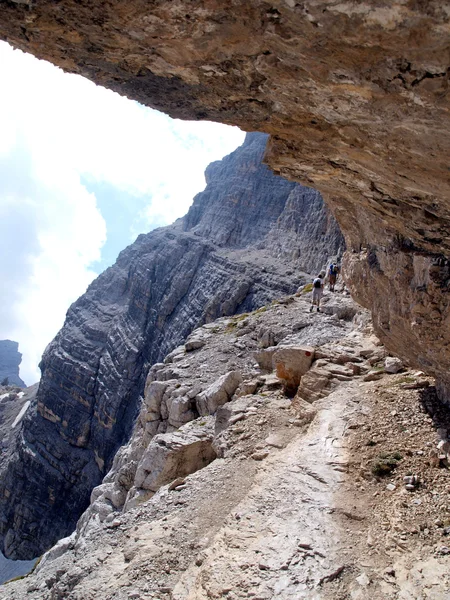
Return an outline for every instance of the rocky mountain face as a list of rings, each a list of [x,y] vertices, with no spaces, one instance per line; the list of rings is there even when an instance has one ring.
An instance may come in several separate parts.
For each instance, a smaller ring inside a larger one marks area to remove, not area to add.
[[[196,197],[188,215],[171,226],[141,236],[120,254],[115,265],[105,271],[69,309],[64,327],[47,348],[41,363],[42,376],[37,396],[28,409],[11,453],[3,464],[0,482],[0,531],[5,556],[32,559],[75,528],[78,517],[87,506],[92,488],[100,482],[110,466],[117,448],[129,438],[138,411],[148,369],[163,358],[186,338],[194,328],[222,316],[250,311],[296,289],[305,278],[303,270],[323,266],[328,257],[342,253],[344,242],[336,223],[316,192],[275,176],[261,161],[267,140],[266,134],[247,134],[244,145],[222,161],[207,168],[207,189]],[[192,417],[189,406],[180,407],[180,422]],[[305,233],[312,233],[313,237],[305,239]]]
[[[10,340],[0,340],[0,382],[5,381],[5,385],[12,385],[22,387],[26,387],[24,382],[19,376],[19,367],[22,359],[22,355],[18,350],[18,343]]]
[[[450,346],[449,327],[450,194],[448,173],[449,139],[449,110],[448,6],[440,1],[392,0],[364,0],[360,2],[239,0],[225,5],[201,0],[190,3],[158,1],[153,3],[109,1],[89,2],[43,0],[39,2],[1,2],[0,7],[0,36],[19,48],[179,118],[214,120],[272,134],[267,160],[275,172],[320,189],[336,216],[347,240],[346,276],[354,296],[372,311],[377,332],[391,350],[438,377],[441,398],[449,399]]]
[[[311,295],[306,289],[246,314],[221,318],[195,329],[185,342],[149,370],[140,413],[130,441],[120,449],[105,480],[92,491],[91,504],[80,520],[76,531],[46,553],[32,575],[1,587],[0,594],[3,600],[222,600],[319,598],[323,600],[408,600],[412,598],[447,599],[450,580],[448,565],[448,468],[449,443],[450,413],[437,401],[432,379],[391,357],[373,333],[368,312],[355,304],[338,280],[337,293],[325,292],[320,313],[309,311]]]

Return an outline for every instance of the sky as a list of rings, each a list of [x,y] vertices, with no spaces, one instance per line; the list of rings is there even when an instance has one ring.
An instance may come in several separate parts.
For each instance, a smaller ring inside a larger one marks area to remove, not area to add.
[[[28,386],[41,376],[37,365],[45,348],[63,324],[66,311],[72,302],[80,296],[95,277],[115,260],[119,252],[140,234],[170,223],[185,214],[195,194],[205,188],[204,171],[209,163],[228,154],[243,142],[245,134],[238,129],[214,123],[179,121],[120,96],[78,76],[64,73],[59,69],[0,42],[0,339],[16,340],[23,355],[19,374]]]

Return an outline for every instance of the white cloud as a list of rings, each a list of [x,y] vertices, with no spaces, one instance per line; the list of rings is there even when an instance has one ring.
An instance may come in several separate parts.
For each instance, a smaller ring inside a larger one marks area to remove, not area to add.
[[[0,308],[0,339],[7,338],[17,340],[24,355],[20,374],[28,384],[38,379],[37,363],[44,348],[61,326],[68,306],[84,291],[95,275],[90,265],[99,259],[109,223],[100,212],[94,195],[87,190],[82,181],[103,182],[124,193],[127,203],[136,197],[136,218],[129,236],[148,230],[151,226],[167,224],[185,213],[194,195],[204,187],[203,171],[209,162],[219,159],[242,143],[244,134],[236,129],[216,124],[175,121],[162,114],[130,101],[77,76],[70,76],[49,64],[17,51],[0,41],[0,79],[2,90],[0,98],[0,249],[5,260],[0,261],[0,281],[2,300]]]

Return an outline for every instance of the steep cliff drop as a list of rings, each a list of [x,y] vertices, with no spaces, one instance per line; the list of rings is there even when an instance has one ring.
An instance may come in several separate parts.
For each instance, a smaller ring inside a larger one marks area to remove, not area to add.
[[[116,450],[130,436],[148,369],[184,340],[195,327],[221,316],[252,310],[296,289],[304,278],[302,271],[317,269],[332,255],[343,254],[344,242],[336,223],[317,192],[277,177],[261,162],[268,137],[260,133],[247,134],[244,145],[222,161],[214,163],[207,169],[207,188],[196,197],[189,213],[173,225],[141,236],[120,254],[116,264],[105,271],[69,309],[64,327],[48,347],[41,362],[42,377],[37,397],[27,412],[13,451],[2,468],[0,490],[0,532],[5,555],[11,558],[29,559],[40,554],[57,540],[72,531],[81,512],[88,506],[91,489],[99,483],[109,467]]]

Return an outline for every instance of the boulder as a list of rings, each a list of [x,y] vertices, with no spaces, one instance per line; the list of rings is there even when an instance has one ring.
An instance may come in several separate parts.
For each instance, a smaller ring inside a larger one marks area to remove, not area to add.
[[[404,366],[402,362],[399,358],[393,357],[386,357],[384,363],[384,369],[386,373],[395,374],[402,370]]]
[[[213,419],[206,421],[202,419],[190,423],[175,432],[155,436],[146,450],[137,469],[135,480],[135,487],[156,492],[161,486],[171,482],[178,477],[184,477],[206,466],[216,458],[216,454],[212,446],[213,436]]]
[[[193,401],[186,396],[182,396],[174,399],[171,403],[169,411],[169,416],[168,418],[169,424],[175,427],[181,427],[182,425],[195,419],[196,416],[192,409],[192,405]]]
[[[332,375],[328,370],[318,367],[315,364],[301,379],[293,404],[294,406],[299,399],[307,402],[312,403],[328,395],[331,383]]]
[[[306,346],[302,347],[288,347],[276,349],[273,355],[273,362],[278,378],[282,380],[284,384],[287,393],[295,393],[299,385],[301,377],[308,371],[311,366],[314,355],[314,348]]]
[[[214,414],[218,408],[230,400],[238,386],[242,383],[242,377],[239,371],[230,371],[218,379],[203,392],[200,393],[196,398],[196,404],[199,415],[203,415]]]

